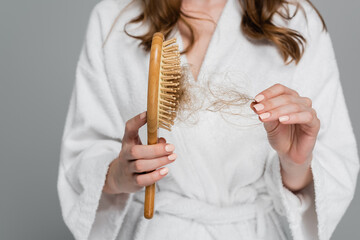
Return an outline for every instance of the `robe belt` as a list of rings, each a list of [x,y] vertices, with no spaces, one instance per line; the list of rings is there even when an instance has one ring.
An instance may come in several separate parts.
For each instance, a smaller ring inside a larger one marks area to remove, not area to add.
[[[214,235],[215,239],[221,239],[220,235],[221,233],[221,226],[226,226],[226,232],[236,230],[236,229],[228,227],[233,223],[254,219],[256,220],[256,227],[257,237],[262,238],[264,237],[266,224],[265,215],[269,213],[274,213],[274,207],[270,196],[262,194],[258,195],[254,201],[250,203],[240,203],[229,206],[218,206],[199,200],[187,197],[178,193],[167,191],[160,191],[156,193],[155,202],[155,213],[157,212],[167,214],[197,222],[202,224]],[[137,192],[134,196],[134,200],[143,205],[145,196],[144,192]],[[280,225],[275,216],[270,216],[278,229]],[[239,235],[240,234],[235,232],[233,236]]]

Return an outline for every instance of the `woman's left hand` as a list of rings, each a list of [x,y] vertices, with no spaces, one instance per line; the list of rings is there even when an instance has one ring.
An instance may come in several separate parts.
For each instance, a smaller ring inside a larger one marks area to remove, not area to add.
[[[281,84],[275,84],[258,94],[255,98],[255,102],[251,103],[251,107],[259,116],[260,121],[262,121],[267,132],[269,142],[273,148],[278,154],[281,161],[282,167],[294,168],[294,166],[306,164],[308,169],[312,158],[312,152],[315,145],[320,126],[320,121],[317,116],[316,112],[312,107],[312,102],[310,98],[300,96],[296,91]]]

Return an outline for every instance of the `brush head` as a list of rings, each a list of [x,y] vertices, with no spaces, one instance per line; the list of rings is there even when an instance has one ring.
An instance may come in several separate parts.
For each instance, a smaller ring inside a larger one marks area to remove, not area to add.
[[[164,35],[159,32],[153,35],[152,45],[150,55],[149,79],[148,92],[148,132],[150,122],[150,131],[154,132],[155,129],[162,128],[170,131],[176,117],[179,103],[181,74],[180,57],[179,47],[176,43],[176,38],[164,41]]]
[[[161,68],[159,80],[159,102],[158,107],[159,111],[159,127],[166,129],[170,131],[175,119],[178,108],[179,102],[179,95],[181,74],[180,57],[179,48],[177,44],[174,44],[176,41],[175,37],[163,43],[162,55],[161,60]]]

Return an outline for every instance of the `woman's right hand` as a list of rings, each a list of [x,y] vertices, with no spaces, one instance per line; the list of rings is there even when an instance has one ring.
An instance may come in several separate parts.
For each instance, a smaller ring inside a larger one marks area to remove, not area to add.
[[[139,128],[145,124],[147,119],[146,111],[128,120],[126,123],[124,136],[122,140],[122,148],[118,157],[110,163],[104,187],[102,191],[109,194],[130,193],[138,191],[144,187],[150,185],[163,178],[168,172],[168,168],[164,167],[159,169],[156,169],[162,166],[173,162],[176,158],[176,154],[173,152],[175,148],[173,144],[168,144],[164,138],[159,138],[158,144],[150,145],[142,145],[138,132]]]

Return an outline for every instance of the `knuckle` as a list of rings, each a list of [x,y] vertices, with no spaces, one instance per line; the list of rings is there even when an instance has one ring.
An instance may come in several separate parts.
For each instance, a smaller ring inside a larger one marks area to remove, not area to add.
[[[151,154],[155,155],[160,153],[162,148],[163,148],[164,144],[160,143],[159,144],[153,145],[154,146],[150,148],[152,149],[149,149],[151,153]]]
[[[275,85],[282,93],[285,89],[285,86],[279,83],[276,83]]]
[[[292,90],[294,94],[298,97],[300,96],[298,92],[296,90]]]
[[[160,180],[161,176],[158,171],[154,171],[152,175],[152,178],[151,178],[153,182],[155,182],[159,180]]]
[[[137,154],[137,149],[136,145],[134,145],[129,148],[129,153],[131,157],[136,158]]]
[[[134,181],[135,181],[135,185],[138,186],[143,186],[143,181],[142,183],[141,176],[139,175],[137,175],[133,178],[135,178]]]
[[[317,115],[317,113],[315,109],[312,109],[312,115],[314,120],[315,118],[315,120],[320,127],[320,120]]]
[[[311,121],[312,121],[314,117],[312,113],[310,112],[306,112],[305,118],[306,116],[306,121],[310,122]]]
[[[306,97],[304,97],[304,99],[306,103],[306,105],[311,107],[312,105],[312,100],[310,98]]]
[[[151,183],[151,184],[154,183],[159,180],[159,175],[161,175],[157,172],[159,171],[153,171],[149,176]]]
[[[164,153],[165,149],[166,143],[162,143],[158,144],[158,145],[154,147],[153,152],[154,150],[154,154],[159,155]]]
[[[279,83],[277,83],[273,85],[274,87],[281,88],[283,85]]]
[[[125,124],[125,132],[129,132],[131,129],[131,124],[130,120],[127,120]]]
[[[147,154],[149,158],[153,158],[156,153],[157,146],[155,145],[147,145],[149,146],[145,148]]]
[[[137,161],[135,161],[134,164],[134,170],[137,172],[143,172],[143,168],[141,162]]]

